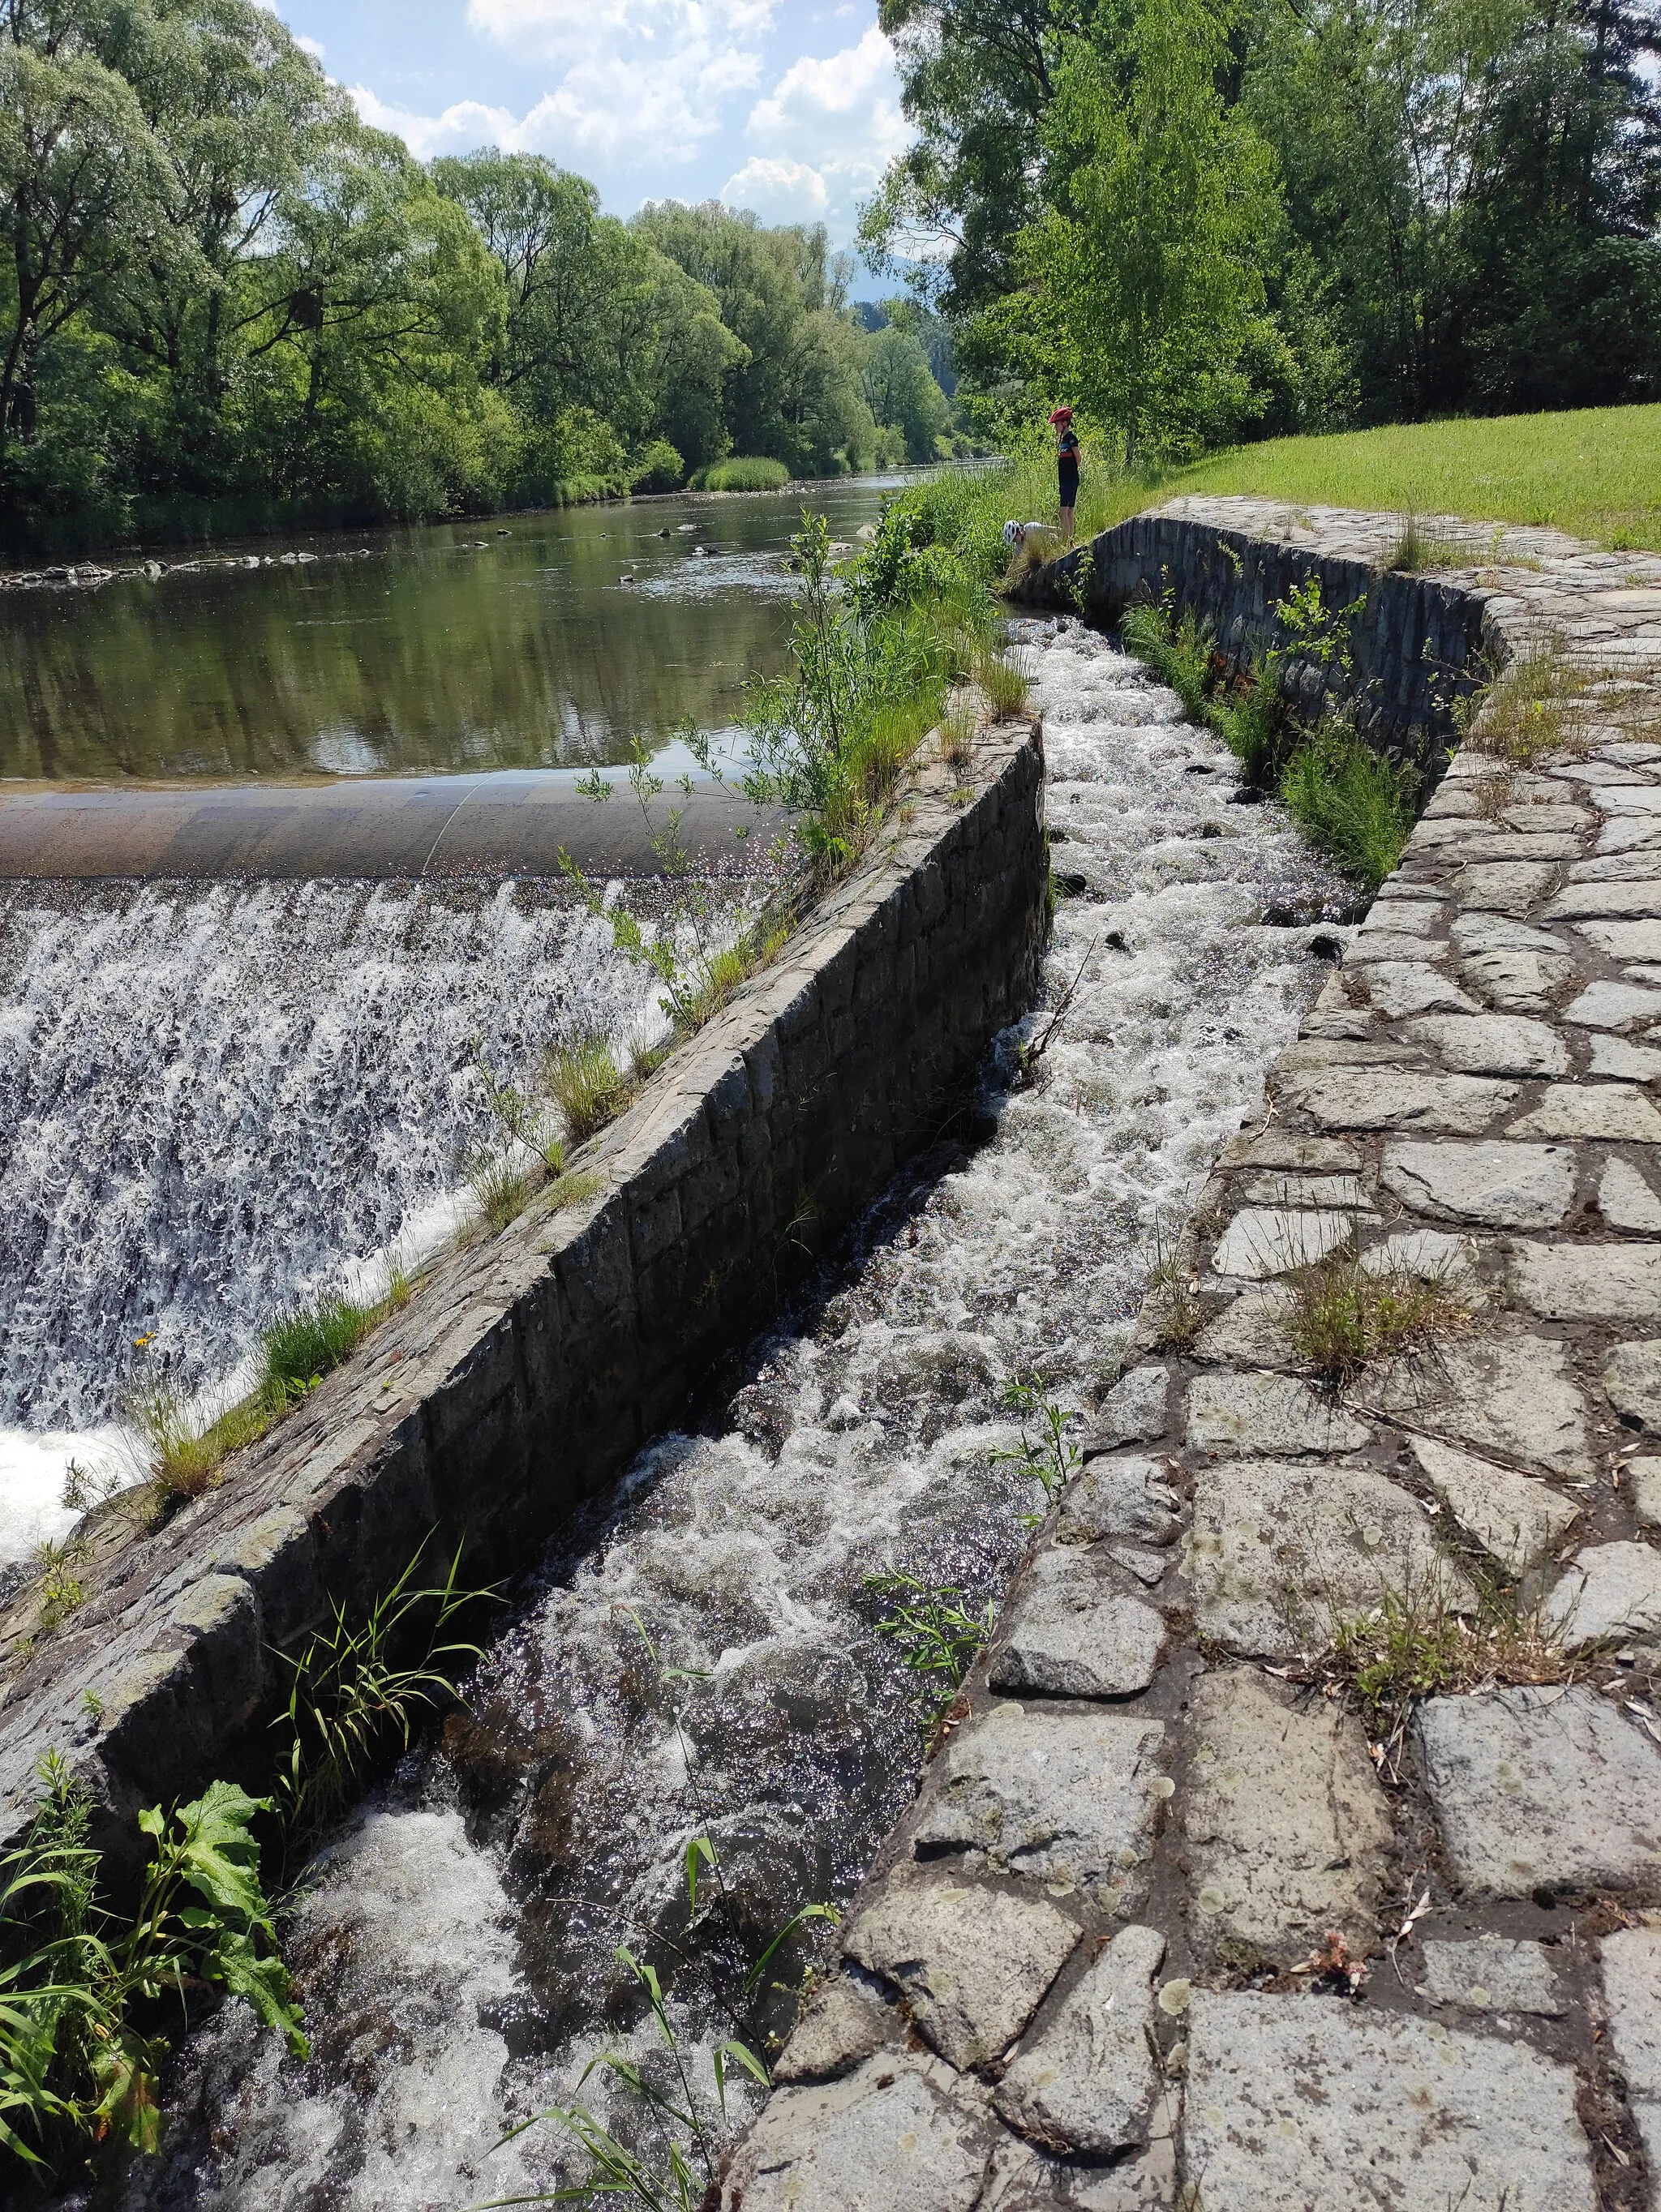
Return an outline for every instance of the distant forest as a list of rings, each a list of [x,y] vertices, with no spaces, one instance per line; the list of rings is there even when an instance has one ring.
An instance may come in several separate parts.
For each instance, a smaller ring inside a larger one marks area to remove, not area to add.
[[[1098,456],[1177,459],[1238,438],[1444,416],[1608,404],[1661,398],[1661,6],[1657,0],[881,0],[916,138],[864,213],[861,244],[871,263],[904,271],[947,320],[965,400],[990,434],[1015,442],[1063,398],[1086,410]]]
[[[542,158],[490,152],[419,165],[397,140],[371,130],[273,15],[247,0],[0,0],[0,544],[18,554],[145,538],[435,517],[636,488],[670,489],[729,453],[774,459],[796,474],[827,474],[967,450],[929,361],[945,357],[937,318],[915,299],[855,312],[846,302],[853,261],[830,255],[821,228],[770,228],[718,206],[650,205],[626,224],[601,214],[593,186]]]

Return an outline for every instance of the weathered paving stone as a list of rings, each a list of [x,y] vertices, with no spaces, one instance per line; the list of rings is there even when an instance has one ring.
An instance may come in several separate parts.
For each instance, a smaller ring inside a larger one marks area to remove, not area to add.
[[[1290,1361],[1292,1352],[1285,1327],[1293,1305],[1292,1294],[1286,1285],[1275,1284],[1242,1292],[1206,1324],[1192,1346],[1195,1358],[1203,1361],[1262,1367]]]
[[[1576,972],[1573,958],[1559,949],[1495,948],[1468,955],[1458,969],[1459,980],[1476,997],[1492,1006],[1530,1013],[1548,1010],[1554,994],[1568,982]]]
[[[885,2057],[869,2060],[845,2080],[816,2087],[787,2087],[776,2094],[737,2149],[721,2203],[730,2212],[811,2212],[811,2208],[837,2208],[837,2212],[970,2212],[979,2199],[991,2149],[987,2129],[928,2078],[929,2068],[910,2057]]]
[[[1183,2119],[1184,2170],[1208,2212],[1360,2212],[1361,2207],[1419,2212],[1593,2212],[1598,2201],[1585,2136],[1576,2113],[1574,2072],[1518,2043],[1444,2028],[1439,2022],[1366,2012],[1335,1999],[1250,1995],[1198,1990],[1191,2006],[1189,2081]]]
[[[1553,1588],[1544,1607],[1544,1618],[1568,1649],[1576,1650],[1614,1637],[1625,1640],[1652,1637],[1661,1626],[1661,1553],[1643,1542],[1620,1541],[1581,1550]]]
[[[1438,947],[1413,947],[1421,956],[1415,959],[1378,960],[1368,965],[1346,962],[1348,970],[1364,982],[1369,1001],[1378,1012],[1392,1018],[1437,1011],[1470,1013],[1480,1012],[1477,1003],[1430,962],[1439,954]]]
[[[1603,1318],[1618,1321],[1647,1321],[1661,1318],[1661,1245],[1624,1243],[1545,1244],[1518,1239],[1511,1261],[1511,1279],[1518,1297],[1541,1317],[1555,1320]]]
[[[1460,872],[1453,885],[1454,896],[1463,908],[1495,911],[1518,916],[1527,913],[1544,894],[1559,872],[1552,865],[1525,862],[1505,862],[1468,866]]]
[[[1111,1450],[1123,1444],[1154,1441],[1165,1435],[1170,1375],[1164,1366],[1146,1365],[1129,1370],[1106,1395],[1092,1420],[1086,1426],[1080,1446],[1085,1455]]]
[[[1323,1127],[1366,1129],[1435,1129],[1454,1134],[1475,1135],[1485,1132],[1516,1100],[1518,1085],[1509,1081],[1470,1076],[1417,1074],[1396,1070],[1340,1069],[1295,1078],[1281,1086],[1287,1099]]]
[[[894,1984],[902,1991],[919,2030],[929,2044],[960,2071],[980,2066],[1001,2056],[1021,2033],[1078,1942],[1080,1931],[1072,1920],[1043,1899],[925,1878],[891,1879],[882,1896],[855,1921],[845,1947],[858,1963]]]
[[[1661,1928],[1646,1925],[1617,1931],[1602,1941],[1603,1977],[1611,2039],[1652,2175],[1661,2172]]]
[[[989,1672],[991,1686],[1000,1691],[1093,1698],[1129,1696],[1147,1686],[1156,1671],[1165,1631],[1161,1615],[1150,1606],[1116,1588],[1091,1556],[1074,1546],[1057,1546],[1036,1554],[1021,1584]]]
[[[1362,1168],[1362,1156],[1354,1144],[1342,1139],[1312,1137],[1276,1126],[1268,1130],[1236,1136],[1224,1149],[1219,1164],[1226,1168],[1244,1167],[1280,1170],[1310,1175],[1355,1174]]]
[[[1368,1428],[1297,1378],[1273,1373],[1217,1371],[1196,1376],[1189,1394],[1188,1440],[1192,1449],[1215,1454],[1235,1453],[1258,1455],[1318,1452],[1323,1454],[1360,1449],[1371,1439]]]
[[[776,2081],[789,2083],[831,2079],[850,2072],[884,2045],[888,2025],[882,2008],[840,1975],[818,1984],[771,2070]]]
[[[1411,1494],[1370,1469],[1246,1460],[1208,1469],[1197,1487],[1186,1560],[1201,1633],[1236,1654],[1280,1658],[1328,1648],[1337,1620],[1378,1604],[1384,1591],[1443,1581],[1456,1596],[1464,1592],[1463,1581],[1439,1559],[1421,1505]]]
[[[1287,1211],[1248,1207],[1237,1212],[1216,1248],[1211,1266],[1217,1275],[1262,1279],[1317,1261],[1353,1237],[1355,1221],[1350,1213],[1330,1211]]]
[[[1469,1455],[1432,1438],[1410,1435],[1406,1440],[1426,1475],[1462,1526],[1512,1571],[1520,1573],[1555,1549],[1580,1510],[1539,1480]]]
[[[1612,957],[1624,961],[1661,962],[1661,921],[1585,921],[1572,925],[1577,932]]]
[[[1543,911],[1543,919],[1620,918],[1652,916],[1661,913],[1661,882],[1627,879],[1573,883],[1555,896]]]
[[[1636,1167],[1616,1157],[1607,1161],[1597,1188],[1598,1210],[1611,1226],[1647,1232],[1661,1231],[1661,1201]]]
[[[1603,1378],[1606,1393],[1624,1422],[1648,1433],[1661,1433],[1661,1340],[1642,1340],[1614,1347],[1606,1361]]]
[[[1025,2135],[1055,2151],[1104,2156],[1147,2140],[1149,2118],[1160,2081],[1149,2041],[1149,1984],[1165,1954],[1165,1938],[1153,1929],[1132,1925],[1121,1930],[1075,1986],[1029,2036],[1000,2084],[995,2102],[1001,2115]]]
[[[1244,1194],[1250,1201],[1280,1209],[1364,1208],[1370,1202],[1359,1176],[1306,1176],[1263,1173],[1254,1177]]]
[[[1457,1881],[1472,1891],[1503,1897],[1527,1896],[1538,1887],[1648,1886],[1661,1869],[1661,1752],[1592,1690],[1572,1687],[1519,1687],[1471,1696],[1437,1698],[1420,1708],[1417,1731],[1426,1781]]]
[[[1514,1125],[1513,1133],[1521,1137],[1661,1143],[1661,1110],[1639,1089],[1628,1084],[1599,1082],[1596,1083],[1551,1085],[1537,1105]]]
[[[1622,1479],[1629,1486],[1635,1510],[1640,1522],[1652,1525],[1661,1524],[1661,1458],[1639,1457],[1628,1462],[1622,1471]]]
[[[1113,1540],[1159,1547],[1173,1542],[1179,1527],[1176,1495],[1165,1480],[1161,1466],[1148,1458],[1128,1456],[1091,1459],[1063,1491],[1057,1527],[1058,1541],[1075,1543]]]
[[[1159,1721],[1119,1711],[1029,1709],[1013,1702],[1001,1705],[953,1737],[940,1763],[937,1790],[924,1812],[914,1839],[920,1853],[956,1849],[971,1853],[999,1872],[1013,1872],[1041,1881],[1057,1896],[1086,1890],[1110,1911],[1131,1911],[1146,1891],[1156,1809],[1169,1789],[1157,1765],[1165,1733]]]
[[[1571,1148],[1561,1146],[1519,1144],[1494,1139],[1473,1142],[1393,1142],[1386,1146],[1380,1172],[1381,1186],[1419,1212],[1494,1226],[1553,1227],[1566,1216],[1573,1196],[1577,1162]]]
[[[1491,1015],[1429,1015],[1407,1023],[1404,1035],[1432,1053],[1448,1069],[1465,1073],[1539,1077],[1567,1073],[1569,1063],[1566,1047],[1555,1031],[1546,1024],[1517,1016]]]
[[[1661,993],[1628,984],[1600,980],[1591,984],[1566,1007],[1562,1018],[1578,1025],[1616,1030],[1640,1021],[1653,1022],[1661,1019]]]
[[[1433,1358],[1403,1360],[1380,1372],[1368,1385],[1369,1401],[1407,1427],[1534,1465],[1560,1475],[1580,1479],[1591,1474],[1585,1404],[1573,1376],[1568,1346],[1535,1336],[1503,1320],[1484,1334],[1443,1345]]]
[[[1636,1044],[1624,1038],[1596,1032],[1590,1038],[1590,1059],[1587,1072],[1592,1078],[1620,1081],[1650,1083],[1661,1079],[1661,1052],[1652,1047]]]
[[[1371,1936],[1393,1831],[1359,1720],[1325,1699],[1283,1690],[1252,1668],[1241,1668],[1206,1674],[1196,1686],[1189,1710],[1189,1773],[1182,1813],[1195,1908],[1190,1936],[1201,1955],[1214,1954],[1224,1939],[1285,1967],[1300,1960],[1333,1929],[1342,1929],[1359,1951]]]
[[[1427,1941],[1424,1945],[1425,1971],[1419,1993],[1438,2004],[1451,2004],[1469,2011],[1556,2017],[1567,2012],[1567,2002],[1541,1944],[1513,1941],[1493,1935],[1465,1941]]]

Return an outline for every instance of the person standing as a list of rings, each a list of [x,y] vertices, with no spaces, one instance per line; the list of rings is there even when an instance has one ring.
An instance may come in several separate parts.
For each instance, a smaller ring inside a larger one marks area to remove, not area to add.
[[[1071,544],[1074,531],[1074,515],[1080,481],[1081,451],[1078,437],[1073,428],[1073,409],[1064,405],[1053,411],[1049,421],[1058,434],[1058,481],[1061,532],[1065,543]]]

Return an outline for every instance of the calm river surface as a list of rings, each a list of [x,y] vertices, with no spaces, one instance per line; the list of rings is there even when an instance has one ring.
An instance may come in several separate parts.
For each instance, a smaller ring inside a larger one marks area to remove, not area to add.
[[[686,495],[352,538],[321,537],[261,547],[257,568],[231,565],[222,550],[157,580],[124,576],[94,592],[52,588],[9,594],[0,606],[0,779],[95,780],[386,775],[589,765],[625,759],[635,732],[659,745],[687,715],[708,731],[732,725],[746,679],[782,665],[791,580],[780,562],[805,504],[828,515],[834,535],[849,539],[902,477],[890,475],[793,487],[777,495]]]

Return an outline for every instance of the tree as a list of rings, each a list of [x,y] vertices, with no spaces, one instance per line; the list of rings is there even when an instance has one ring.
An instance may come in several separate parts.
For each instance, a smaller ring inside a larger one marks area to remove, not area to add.
[[[922,347],[916,334],[891,325],[872,334],[865,347],[861,376],[866,398],[878,425],[897,427],[904,434],[906,458],[916,464],[938,459],[940,441],[952,429],[952,410],[929,366]]]
[[[981,369],[1001,359],[1024,382],[1079,401],[1096,422],[1117,430],[1129,464],[1148,450],[1183,453],[1249,416],[1262,402],[1246,364],[1249,353],[1275,349],[1278,339],[1267,313],[1262,265],[1279,210],[1273,156],[1242,115],[1226,109],[1217,83],[1226,57],[1230,18],[1219,0],[1140,0],[1127,47],[1121,55],[1081,41],[1062,66],[1042,130],[1048,206],[1014,242],[1022,288],[983,313],[972,337]]]

